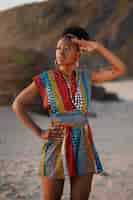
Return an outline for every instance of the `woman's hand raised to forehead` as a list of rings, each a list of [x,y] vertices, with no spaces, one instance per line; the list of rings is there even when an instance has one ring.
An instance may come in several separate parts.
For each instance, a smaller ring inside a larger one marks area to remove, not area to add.
[[[74,39],[71,39],[73,43],[77,44],[78,45],[79,45],[81,51],[85,51],[89,52],[93,51],[97,49],[99,45],[99,43],[94,41],[89,41],[82,39],[80,40],[76,38],[72,38]]]

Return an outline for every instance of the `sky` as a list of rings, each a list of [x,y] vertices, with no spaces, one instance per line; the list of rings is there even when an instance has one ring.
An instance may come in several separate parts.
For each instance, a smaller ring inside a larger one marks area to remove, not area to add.
[[[36,2],[40,2],[44,0],[0,0],[0,10],[5,10],[13,7],[19,5],[26,3]]]

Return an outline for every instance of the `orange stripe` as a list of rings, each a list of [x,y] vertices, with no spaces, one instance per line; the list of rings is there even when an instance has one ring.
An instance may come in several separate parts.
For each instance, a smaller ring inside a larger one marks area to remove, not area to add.
[[[91,143],[92,145],[93,143],[93,139],[92,136],[93,138],[91,128],[89,124],[88,125],[88,136]]]
[[[44,176],[45,175],[44,172],[44,168],[45,154],[45,150],[46,144],[44,143],[43,142],[41,150],[41,154],[40,167],[40,176]]]
[[[62,160],[61,149],[62,143],[61,142],[57,144],[55,152],[56,162],[54,170],[54,175],[58,178],[64,178],[63,162]]]

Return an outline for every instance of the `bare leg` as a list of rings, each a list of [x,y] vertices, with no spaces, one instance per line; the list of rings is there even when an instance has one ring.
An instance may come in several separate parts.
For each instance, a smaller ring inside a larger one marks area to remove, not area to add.
[[[87,176],[78,176],[72,177],[70,178],[71,190],[71,200],[88,200],[88,199],[90,195],[92,183],[93,178],[93,174],[91,173]]]
[[[59,180],[55,179],[51,179],[48,177],[44,176],[41,178],[42,184],[42,200],[60,200],[63,192],[64,182],[63,178],[62,180],[57,179]]]

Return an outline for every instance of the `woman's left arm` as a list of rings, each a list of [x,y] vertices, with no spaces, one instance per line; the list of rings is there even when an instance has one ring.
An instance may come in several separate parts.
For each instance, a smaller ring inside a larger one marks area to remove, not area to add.
[[[91,79],[94,84],[96,83],[100,83],[102,82],[111,80],[119,76],[122,76],[126,71],[126,67],[124,63],[115,55],[109,50],[106,48],[100,43],[96,41],[87,41],[83,39],[80,40],[75,38],[71,40],[73,42],[78,45],[79,45],[80,49],[84,51],[90,52],[95,50],[99,52],[110,64],[109,66],[98,69],[91,72]]]
[[[91,79],[94,84],[96,83],[100,83],[106,81],[108,81],[114,79],[119,76],[122,76],[126,71],[126,67],[124,63],[115,55],[109,50],[106,48],[100,43],[96,43],[96,48],[95,48],[110,64],[110,65],[106,67],[100,69],[94,70],[91,72]]]

